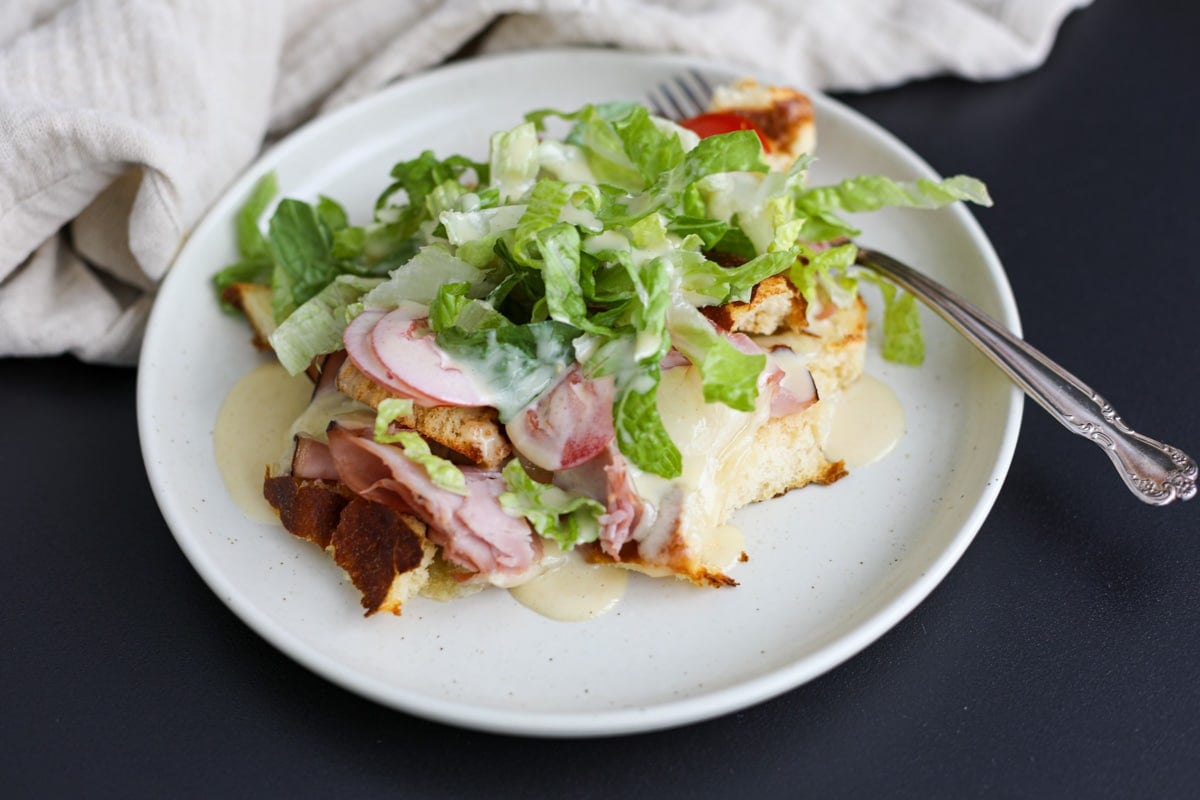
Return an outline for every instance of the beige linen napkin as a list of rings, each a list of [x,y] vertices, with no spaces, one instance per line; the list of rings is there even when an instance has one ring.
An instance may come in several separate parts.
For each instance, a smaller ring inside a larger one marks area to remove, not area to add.
[[[798,86],[831,90],[867,90],[941,73],[981,80],[1003,78],[1034,68],[1045,59],[1064,15],[1088,0],[446,0],[7,0],[0,12],[0,355],[45,355],[70,352],[87,361],[133,364],[154,292],[190,228],[268,140],[319,114],[368,94],[391,81],[448,59],[467,45],[484,52],[579,44],[613,45],[636,50],[686,52],[780,77]]]

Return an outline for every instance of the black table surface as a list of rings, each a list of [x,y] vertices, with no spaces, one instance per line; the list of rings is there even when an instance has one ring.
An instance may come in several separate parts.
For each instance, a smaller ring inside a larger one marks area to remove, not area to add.
[[[0,562],[0,780],[4,796],[365,796],[375,792],[414,797],[856,796],[873,797],[1196,797],[1200,790],[1200,502],[1148,507],[1125,491],[1105,456],[1028,403],[1015,459],[996,505],[962,560],[925,602],[875,644],[809,684],[739,713],[673,730],[593,740],[546,740],[498,736],[443,726],[376,705],[311,674],[255,635],[208,590],[176,545],[155,505],[141,461],[135,419],[135,370],[85,365],[68,358],[0,360],[0,415],[7,419],[0,507],[5,546]],[[987,180],[997,205],[975,212],[1006,266],[1028,337],[1107,396],[1131,425],[1200,456],[1200,377],[1195,354],[1195,307],[1200,294],[1200,204],[1199,15],[1189,3],[1107,1],[1070,16],[1046,65],[1030,74],[997,84],[938,79],[842,99],[896,133],[942,173],[968,172]]]

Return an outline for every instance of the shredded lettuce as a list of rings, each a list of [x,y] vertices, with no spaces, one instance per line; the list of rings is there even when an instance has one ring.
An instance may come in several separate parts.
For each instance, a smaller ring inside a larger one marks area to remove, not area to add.
[[[396,164],[369,220],[359,226],[336,200],[322,196],[312,203],[289,197],[278,203],[264,235],[259,222],[276,197],[274,176],[259,181],[237,218],[239,260],[214,276],[218,288],[243,280],[271,285],[278,328],[271,341],[287,369],[299,372],[317,355],[337,349],[347,322],[363,308],[392,309],[405,302],[425,306],[439,348],[478,379],[503,422],[526,407],[577,362],[589,377],[613,376],[616,394],[612,417],[620,451],[639,470],[669,478],[680,475],[681,457],[658,413],[659,362],[674,347],[698,368],[704,398],[745,412],[755,407],[765,356],[741,352],[707,320],[700,308],[749,299],[752,288],[771,275],[786,275],[817,313],[830,302],[841,307],[856,300],[852,215],[885,207],[936,208],[959,200],[991,205],[984,184],[965,176],[906,182],[864,175],[827,186],[805,185],[811,159],[802,156],[788,172],[768,172],[756,133],[740,131],[702,138],[631,103],[616,102],[531,112],[518,126],[492,135],[487,160],[427,152]],[[594,509],[531,479],[517,465],[510,480],[509,502],[541,532],[566,547],[595,536]],[[884,300],[883,355],[901,363],[920,363],[923,353],[919,314],[912,297],[880,281]],[[454,466],[397,439],[436,479],[454,482]],[[377,417],[378,437],[398,437],[388,427],[400,412],[390,408]]]
[[[878,287],[884,302],[882,355],[889,361],[918,367],[924,362],[925,348],[920,325],[919,306],[911,294],[886,281],[874,273],[864,271],[859,274],[860,279],[865,279]]]
[[[413,402],[407,399],[387,398],[379,402],[373,432],[374,441],[383,444],[399,444],[405,457],[422,467],[435,485],[461,495],[468,494],[465,476],[459,468],[451,462],[433,454],[427,442],[416,431],[408,430],[390,431],[390,427],[398,418],[410,416],[413,412]]]
[[[377,406],[373,433],[373,437],[376,442],[384,444],[401,442],[399,435],[389,432],[390,426],[396,419],[412,415],[414,406],[412,400],[405,398],[384,398]]]
[[[571,342],[580,334],[577,329],[552,320],[522,325],[509,324],[472,330],[457,324],[442,329],[437,335],[437,343],[492,388],[491,405],[497,408],[501,420],[506,422],[552,385],[574,360]]]
[[[659,373],[650,374],[651,386],[642,392],[630,387],[617,393],[614,405],[614,426],[618,448],[638,469],[670,479],[682,475],[682,455],[665,428],[657,407],[657,397]]]
[[[749,411],[754,409],[758,394],[757,379],[766,364],[766,355],[742,353],[716,330],[701,313],[689,304],[676,301],[668,309],[668,327],[673,345],[699,368],[704,398],[708,402],[721,402],[736,410]]]
[[[267,172],[256,183],[247,199],[235,217],[237,241],[240,260],[216,273],[213,279],[219,297],[224,290],[234,283],[249,283],[268,284],[274,264],[268,244],[259,226],[259,221],[278,193],[277,179],[274,172]],[[236,310],[222,299],[222,306],[228,311]]]
[[[343,333],[348,323],[348,307],[379,284],[381,280],[342,274],[337,277],[285,319],[269,337],[271,345],[280,363],[291,375],[297,375],[308,367],[314,357],[341,349]]]
[[[399,444],[402,452],[405,457],[422,467],[432,482],[437,486],[460,495],[468,495],[465,475],[461,469],[448,460],[432,454],[429,445],[421,435],[412,430],[402,430],[395,433],[386,433],[387,423],[383,425],[385,433],[381,439],[379,435],[380,425],[377,418],[375,429],[377,442]]]
[[[861,176],[844,180],[834,185],[808,188],[798,192],[795,198],[796,214],[806,219],[800,235],[808,242],[858,236],[862,232],[839,215],[843,213],[861,213],[888,207],[902,207],[920,209],[936,209],[957,201],[966,201],[985,206],[992,206],[992,201],[984,184],[973,177],[958,175],[939,181],[924,179],[913,182],[903,182],[880,176]]]
[[[541,536],[554,540],[562,550],[570,550],[576,545],[597,541],[600,529],[599,518],[606,512],[603,505],[589,498],[570,494],[555,486],[536,481],[528,475],[519,460],[514,459],[505,466],[502,474],[510,490],[498,496],[501,506],[510,515],[524,517]]]

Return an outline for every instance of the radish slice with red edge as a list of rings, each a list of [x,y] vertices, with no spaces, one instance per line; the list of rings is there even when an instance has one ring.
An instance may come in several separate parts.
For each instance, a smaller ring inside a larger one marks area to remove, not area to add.
[[[399,307],[388,312],[374,324],[370,337],[371,346],[383,367],[399,381],[413,389],[419,396],[434,400],[430,405],[449,405],[463,407],[484,406],[488,403],[481,388],[470,375],[454,365],[447,354],[439,347],[428,325],[425,307],[411,303],[402,303]]]
[[[530,462],[546,470],[555,471],[571,468],[590,460],[606,449],[615,437],[612,416],[615,391],[613,378],[586,379],[576,366],[555,386],[507,422],[506,430],[515,449]]]
[[[361,372],[377,384],[400,396],[411,399],[419,405],[428,406],[439,405],[436,400],[417,391],[392,373],[380,360],[371,344],[371,340],[374,327],[388,312],[384,310],[373,309],[364,311],[349,323],[343,335],[343,341],[348,357]]]

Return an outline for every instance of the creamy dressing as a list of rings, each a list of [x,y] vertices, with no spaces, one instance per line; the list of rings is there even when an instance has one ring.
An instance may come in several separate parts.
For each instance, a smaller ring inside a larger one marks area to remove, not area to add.
[[[509,589],[510,595],[527,608],[550,619],[569,622],[585,621],[600,616],[615,607],[623,596],[628,582],[628,573],[622,569],[608,564],[590,564],[576,551],[565,553],[547,542],[542,564],[545,569],[541,574],[522,584]]]
[[[290,455],[292,446],[291,429],[293,422],[306,410],[314,385],[303,375],[292,377],[277,361],[260,366],[241,378],[229,392],[222,404],[214,427],[213,442],[216,463],[231,497],[242,512],[250,519],[261,522],[277,522],[276,513],[263,496],[264,472],[269,468],[273,474],[278,473]]]
[[[864,373],[859,379],[845,388],[839,398],[824,451],[831,460],[843,460],[849,469],[863,467],[882,459],[894,448],[905,432],[905,417],[903,408],[895,394],[886,384]]]
[[[319,436],[332,417],[363,411],[363,406],[335,392],[310,401],[313,385],[304,375],[292,377],[276,362],[259,366],[236,383],[220,408],[214,431],[216,461],[230,495],[245,515],[255,521],[276,522],[278,517],[262,495],[262,479],[267,467],[275,474],[285,467],[297,431]],[[707,474],[723,463],[737,464],[750,455],[751,430],[762,424],[765,407],[752,412],[737,412],[720,403],[704,403],[696,368],[682,367],[663,371],[659,397],[671,399],[660,406],[663,422],[683,457],[683,474],[673,482],[630,468],[638,492],[654,505],[662,501],[669,491],[682,487],[689,491],[700,485],[720,487],[720,478]],[[540,615],[560,621],[583,621],[599,617],[616,606],[625,593],[629,573],[613,565],[589,564],[578,552],[563,553],[548,541],[539,576],[508,590],[515,600]],[[905,432],[904,410],[890,387],[865,374],[841,393],[825,449],[830,459],[841,459],[851,469],[869,465],[888,454]],[[702,543],[699,561],[710,569],[726,572],[742,559],[745,545],[741,531],[732,524],[715,525],[712,519]],[[715,490],[706,506],[724,507]],[[658,542],[643,541],[643,549],[650,554]]]
[[[582,149],[575,145],[550,139],[541,141],[538,146],[538,156],[540,167],[562,182],[597,184],[596,179],[586,160],[586,155]]]

